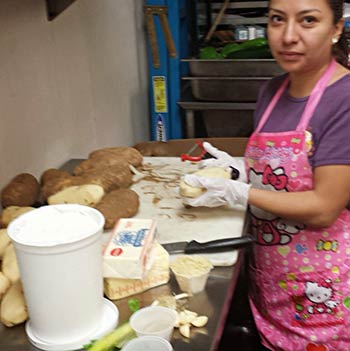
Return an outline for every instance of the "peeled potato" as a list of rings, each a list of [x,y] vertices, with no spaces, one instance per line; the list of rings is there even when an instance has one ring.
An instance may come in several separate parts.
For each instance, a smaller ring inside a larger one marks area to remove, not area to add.
[[[89,206],[95,206],[102,198],[105,194],[103,187],[99,185],[93,184],[85,184],[83,185],[75,186],[71,186],[62,190],[48,198],[48,204],[52,205],[53,204],[60,204],[64,203],[69,204],[77,204]]]
[[[6,208],[5,208],[1,214],[0,220],[2,228],[3,227],[7,227],[12,220],[13,220],[22,214],[35,209],[34,207],[28,206],[10,206]]]
[[[0,229],[0,260],[1,260],[5,251],[5,250],[7,247],[11,242],[11,240],[9,236],[8,237],[7,229]]]
[[[8,327],[11,327],[18,324],[22,323],[27,320],[28,314],[22,289],[22,286],[20,280],[10,287],[4,296],[1,302],[0,309],[0,319],[3,324]]]
[[[3,257],[2,264],[2,271],[7,278],[12,282],[10,283],[16,283],[20,278],[20,274],[16,256],[15,250],[12,244],[11,244],[6,247]]]
[[[230,179],[231,177],[230,173],[224,169],[220,167],[209,167],[198,171],[193,174],[204,177],[213,178],[217,178]],[[195,198],[199,196],[205,192],[204,188],[197,187],[193,187],[189,185],[182,180],[180,183],[180,195],[184,197]]]
[[[11,284],[9,279],[1,272],[0,273],[0,301],[5,294],[9,288]]]

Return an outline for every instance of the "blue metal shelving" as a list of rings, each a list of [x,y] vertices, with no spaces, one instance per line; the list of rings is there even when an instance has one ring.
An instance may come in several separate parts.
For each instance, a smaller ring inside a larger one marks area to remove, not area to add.
[[[150,93],[151,129],[151,134],[152,140],[165,141],[169,139],[177,139],[183,137],[183,132],[181,112],[177,103],[180,99],[181,91],[181,76],[185,74],[187,70],[187,65],[180,60],[187,57],[188,51],[187,7],[186,0],[145,0],[145,11],[148,34],[148,58]],[[168,24],[171,36],[166,35],[166,28],[165,24]],[[169,49],[169,40],[172,45],[173,50]],[[158,52],[158,58],[153,55]],[[154,30],[150,29],[154,24]]]

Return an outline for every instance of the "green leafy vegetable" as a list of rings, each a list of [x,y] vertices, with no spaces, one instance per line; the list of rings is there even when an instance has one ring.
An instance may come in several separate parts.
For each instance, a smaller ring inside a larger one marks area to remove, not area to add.
[[[230,59],[255,59],[272,58],[272,55],[269,47],[267,46],[263,46],[259,47],[250,47],[228,54],[227,58]]]
[[[220,58],[220,56],[217,52],[215,47],[209,46],[203,47],[205,48],[200,49],[199,56],[200,59],[215,59]]]
[[[253,39],[245,41],[240,44],[240,48],[242,49],[253,48],[265,47],[268,46],[268,42],[266,38],[255,38],[257,39]]]
[[[140,307],[140,302],[139,300],[134,298],[135,299],[129,299],[128,302],[128,306],[132,313],[136,312]]]
[[[240,50],[240,45],[236,43],[230,43],[223,46],[223,48],[221,50],[221,54],[223,57],[223,58],[227,57],[230,53],[237,52],[235,51]]]

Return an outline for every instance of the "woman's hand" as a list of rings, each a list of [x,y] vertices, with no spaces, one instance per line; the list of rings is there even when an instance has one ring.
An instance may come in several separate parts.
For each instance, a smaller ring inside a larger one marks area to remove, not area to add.
[[[238,205],[247,206],[248,196],[250,185],[237,181],[227,179],[202,177],[190,174],[191,175],[185,175],[184,180],[189,186],[204,188],[207,190],[203,194],[195,198],[184,197],[183,200],[185,204],[195,207],[201,206],[210,207],[216,207],[224,205],[234,206]]]
[[[200,168],[211,167],[220,167],[225,169],[228,171],[232,172],[232,168],[236,168],[239,172],[239,176],[237,180],[246,183],[247,181],[247,177],[244,163],[244,159],[238,159],[231,156],[227,153],[216,148],[207,142],[203,142],[203,147],[208,153],[214,157],[206,160],[202,160],[199,165]]]

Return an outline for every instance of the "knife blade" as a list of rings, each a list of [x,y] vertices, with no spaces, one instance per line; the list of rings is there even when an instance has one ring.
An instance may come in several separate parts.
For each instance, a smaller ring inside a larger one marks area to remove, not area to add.
[[[248,246],[255,242],[254,236],[250,235],[246,235],[241,237],[235,238],[229,238],[221,239],[205,242],[200,242],[193,240],[188,242],[184,241],[171,243],[161,244],[170,254],[176,254],[183,253],[187,254],[198,253],[208,253],[228,251]]]

